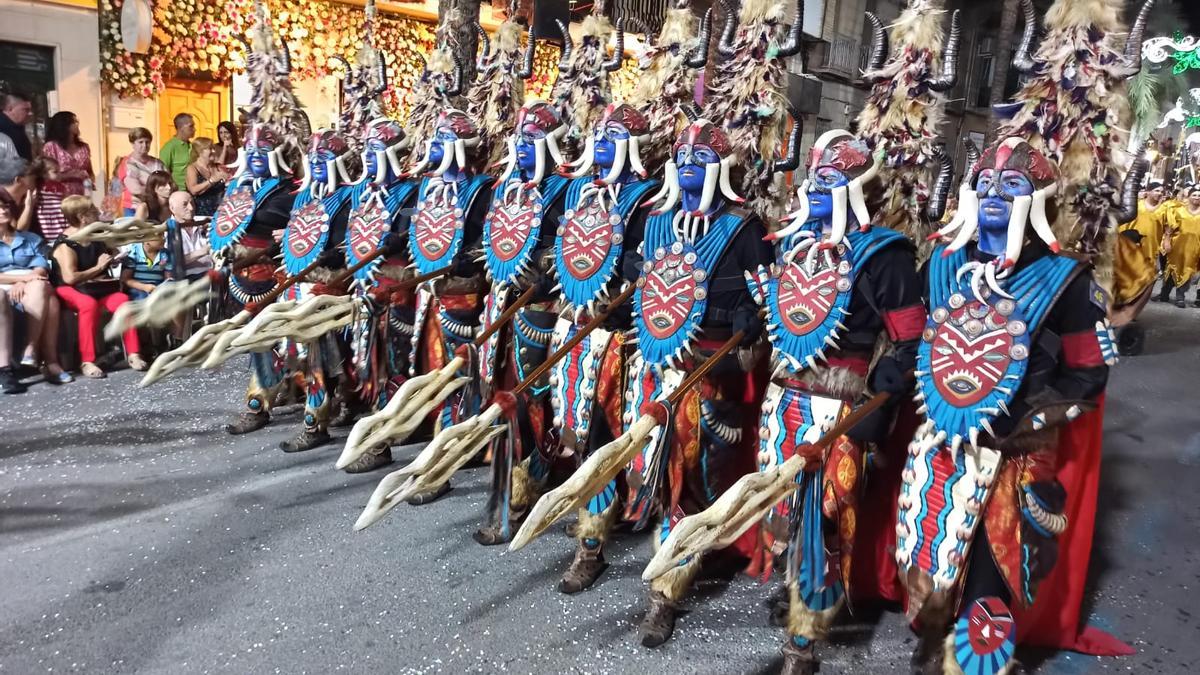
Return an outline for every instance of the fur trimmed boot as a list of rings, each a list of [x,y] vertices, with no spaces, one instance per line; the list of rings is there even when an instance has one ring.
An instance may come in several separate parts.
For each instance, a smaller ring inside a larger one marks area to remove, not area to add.
[[[558,587],[559,591],[566,594],[574,594],[591,587],[608,567],[600,547],[590,548],[582,545],[577,548],[573,561],[561,578]]]
[[[393,462],[390,446],[383,444],[379,444],[367,449],[359,458],[345,468],[344,471],[349,474],[353,474],[366,473],[390,464]]]
[[[226,432],[232,435],[239,435],[252,432],[265,427],[270,421],[270,416],[268,412],[242,412],[230,423],[225,426]]]
[[[658,591],[652,591],[649,596],[649,607],[639,627],[641,635],[641,643],[644,647],[653,648],[660,646],[670,639],[673,633],[676,621],[677,611],[677,604]]]
[[[798,646],[793,638],[789,637],[785,642],[781,650],[785,660],[779,675],[813,675],[817,664],[812,643],[805,647]]]
[[[437,489],[416,494],[405,501],[409,504],[416,506],[432,503],[446,494],[451,490],[451,486],[448,481]]]
[[[305,451],[330,443],[332,439],[329,434],[325,431],[313,429],[304,429],[294,438],[280,443],[279,448],[286,453],[292,453]]]

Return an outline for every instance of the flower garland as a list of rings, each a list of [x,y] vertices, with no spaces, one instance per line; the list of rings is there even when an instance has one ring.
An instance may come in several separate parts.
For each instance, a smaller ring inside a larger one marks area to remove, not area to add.
[[[154,23],[151,44],[146,54],[134,54],[125,50],[120,35],[120,15],[124,0],[100,0],[100,62],[102,83],[121,98],[154,97],[165,89],[167,80],[179,76],[225,81],[245,69],[245,48],[240,38],[246,35],[253,20],[253,0],[152,0]],[[301,0],[267,0],[275,32],[289,47],[295,78],[314,79],[342,72],[335,56],[353,61],[362,43],[363,9],[331,2],[305,2]],[[423,69],[422,55],[430,53],[435,43],[434,24],[382,14],[376,20],[375,43],[387,60],[390,89],[384,95],[386,111],[403,122],[410,104],[406,94]],[[549,97],[559,53],[557,46],[539,42],[535,57],[535,73],[526,86],[528,96]],[[614,95],[619,98],[631,92],[636,80],[636,61],[627,58],[613,81]]]

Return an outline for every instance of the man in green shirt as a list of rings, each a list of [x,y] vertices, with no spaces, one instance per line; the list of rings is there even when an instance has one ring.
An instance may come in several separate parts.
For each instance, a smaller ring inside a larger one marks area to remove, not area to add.
[[[186,190],[186,168],[189,164],[191,149],[190,141],[195,133],[195,125],[193,116],[187,113],[179,113],[174,118],[175,136],[166,142],[161,149],[160,158],[173,178],[178,190]]]

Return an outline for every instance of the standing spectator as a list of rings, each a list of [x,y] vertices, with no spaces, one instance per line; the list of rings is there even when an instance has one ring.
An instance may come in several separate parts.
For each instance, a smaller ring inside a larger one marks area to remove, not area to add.
[[[96,364],[96,335],[99,325],[101,311],[112,313],[130,299],[121,289],[120,281],[110,275],[110,270],[117,259],[114,252],[98,241],[82,245],[62,236],[54,244],[52,254],[55,261],[55,292],[63,304],[78,313],[78,327],[81,373],[88,378],[104,378],[106,373]],[[68,224],[65,234],[69,235],[99,217],[98,211],[87,197],[71,196],[63,202],[63,211]],[[129,367],[142,372],[148,365],[139,353],[140,347],[136,328],[130,327],[123,335]]]
[[[197,223],[194,219],[195,214],[193,196],[186,192],[178,191],[170,195],[170,205],[171,217],[168,221],[168,249],[171,256],[171,270],[175,279],[193,280],[206,274],[213,266],[208,240],[202,223]]]
[[[167,170],[163,162],[149,153],[153,135],[145,128],[139,127],[132,130],[128,135],[131,145],[131,153],[121,163],[118,173],[123,185],[121,204],[125,216],[134,216],[142,195],[145,190],[146,181],[153,172]]]
[[[57,346],[59,303],[49,282],[49,263],[41,252],[41,239],[35,235],[14,229],[16,215],[11,203],[0,199],[0,288],[8,305],[25,312],[27,345],[20,365],[35,367],[39,365],[39,354],[42,364],[42,372],[48,382],[59,383],[70,381],[58,363]],[[10,347],[0,347],[0,367],[7,360],[11,366]],[[11,339],[11,329],[2,337],[6,345]]]
[[[28,162],[33,160],[32,146],[26,131],[25,126],[32,116],[32,107],[30,99],[24,94],[12,91],[0,93],[0,159],[14,155],[18,156]]]
[[[72,112],[62,111],[52,116],[46,129],[46,142],[42,149],[42,154],[56,162],[58,166],[58,179],[65,186],[66,194],[83,195],[92,192],[95,176],[91,161],[90,148],[80,137],[78,119]]]
[[[169,206],[169,197],[174,190],[174,183],[170,174],[164,171],[158,171],[153,173],[147,178],[145,188],[135,213],[135,219],[164,223],[170,215]]]
[[[144,299],[168,278],[169,257],[165,249],[162,235],[158,235],[156,238],[145,242],[132,244],[128,249],[128,254],[121,273],[122,284],[131,298],[137,300]]]
[[[237,128],[231,121],[223,121],[218,126],[218,142],[214,147],[214,162],[223,167],[228,167],[236,162],[241,145]]]
[[[53,242],[66,227],[66,221],[62,211],[62,203],[67,194],[67,188],[59,179],[57,163],[49,157],[39,157],[31,165],[27,173],[32,180],[32,185],[27,195],[26,210],[33,207],[35,217],[33,223],[23,222],[19,224],[18,229],[27,229],[38,235],[46,242]]]
[[[214,148],[211,138],[197,138],[192,142],[191,162],[188,166],[186,178],[187,190],[194,197],[195,215],[211,217],[215,214],[223,195],[226,181],[230,177],[223,167],[214,161]]]
[[[186,189],[186,168],[190,162],[190,142],[195,133],[195,125],[193,116],[187,113],[180,113],[175,116],[173,121],[176,132],[174,137],[166,142],[160,150],[160,158],[173,178],[176,188],[181,190]]]

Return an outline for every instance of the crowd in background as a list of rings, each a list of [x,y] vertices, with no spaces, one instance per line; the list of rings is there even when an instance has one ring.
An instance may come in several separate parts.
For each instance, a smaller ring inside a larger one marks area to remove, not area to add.
[[[75,378],[60,362],[60,325],[76,334],[78,372],[88,378],[105,378],[105,347],[98,339],[104,317],[128,301],[145,298],[167,279],[196,279],[213,268],[207,240],[207,221],[217,210],[230,175],[227,165],[236,159],[239,143],[237,127],[227,121],[220,124],[217,139],[195,137],[195,118],[185,113],[174,117],[174,136],[163,143],[157,157],[151,153],[154,140],[150,130],[135,127],[129,134],[130,152],[116,161],[107,192],[97,195],[95,171],[89,145],[81,139],[76,115],[64,110],[50,117],[40,148],[25,130],[33,113],[30,99],[14,91],[0,93],[0,393],[13,394],[26,391],[25,379],[39,375],[50,384],[67,384]],[[166,236],[114,249],[99,242],[80,244],[70,236],[93,222],[123,217],[167,224]],[[122,342],[125,363],[134,370],[146,370],[149,361],[136,328],[124,331]],[[172,337],[182,340],[190,326],[182,316],[173,328]]]

